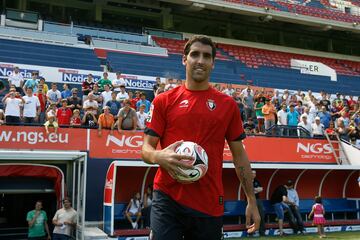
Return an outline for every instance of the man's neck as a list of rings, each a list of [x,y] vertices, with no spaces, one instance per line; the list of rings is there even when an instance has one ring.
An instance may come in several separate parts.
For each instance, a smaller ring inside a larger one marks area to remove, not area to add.
[[[200,82],[201,83],[196,82],[193,80],[186,80],[185,83],[185,85],[188,90],[192,90],[197,91],[205,90],[209,89],[209,85],[208,81]]]

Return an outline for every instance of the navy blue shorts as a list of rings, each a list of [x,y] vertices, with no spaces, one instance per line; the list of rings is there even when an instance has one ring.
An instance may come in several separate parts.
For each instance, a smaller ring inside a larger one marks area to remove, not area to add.
[[[186,207],[182,206],[165,194],[159,191],[154,191],[151,212],[151,217],[150,226],[151,230],[150,235],[150,240],[219,240],[223,239],[222,228],[223,224],[222,220],[222,216],[218,217],[209,216]]]

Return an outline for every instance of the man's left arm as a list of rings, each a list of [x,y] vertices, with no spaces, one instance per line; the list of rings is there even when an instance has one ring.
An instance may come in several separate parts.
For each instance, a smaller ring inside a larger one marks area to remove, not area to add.
[[[233,157],[233,161],[235,168],[237,176],[240,181],[244,191],[247,198],[247,202],[248,204],[246,210],[246,225],[248,229],[248,233],[252,233],[259,229],[260,221],[260,216],[257,208],[256,199],[254,193],[251,169],[249,161],[243,145],[241,141],[232,141],[228,143]]]

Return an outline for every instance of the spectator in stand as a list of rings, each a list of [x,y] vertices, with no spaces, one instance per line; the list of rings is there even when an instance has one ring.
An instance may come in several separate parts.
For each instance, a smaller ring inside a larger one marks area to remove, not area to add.
[[[34,91],[32,92],[37,92],[38,82],[38,72],[32,72],[32,78],[28,79],[23,86],[23,92],[26,93],[27,88],[30,88]]]
[[[5,124],[5,115],[3,109],[0,109],[0,126]]]
[[[98,119],[98,135],[101,136],[102,136],[102,129],[110,129],[110,135],[114,134],[113,133],[114,126],[115,122],[114,117],[110,112],[110,108],[107,106],[106,106],[102,108],[104,112],[101,114],[100,115]]]
[[[146,107],[143,103],[139,108],[139,111],[137,112],[136,113],[138,121],[137,120],[137,125],[138,129],[143,130],[146,128],[145,122],[149,115],[148,114],[144,112]]]
[[[61,97],[62,99],[66,99],[72,96],[72,93],[70,89],[69,90],[69,85],[66,83],[64,83],[63,86],[63,91],[61,93]]]
[[[310,109],[309,107],[305,107],[304,109],[304,113],[302,113],[307,116],[308,122],[312,124],[314,121],[315,117],[314,115],[310,113]],[[302,114],[301,115],[299,114],[300,117]]]
[[[277,124],[283,126],[287,126],[288,122],[288,116],[287,107],[285,103],[283,103],[280,111],[277,112],[277,117],[278,121]],[[283,136],[287,136],[288,134],[288,129],[286,129],[282,127],[280,130],[280,135]]]
[[[110,85],[112,89],[112,84],[111,80],[108,79],[108,73],[106,72],[103,73],[103,78],[98,81],[97,84],[99,87],[99,91],[102,92],[104,91],[104,86],[106,85]]]
[[[43,85],[41,84],[39,84],[37,93],[34,94],[34,96],[37,96],[39,100],[40,106],[39,123],[44,123],[45,119],[45,115],[47,100],[46,94],[43,91]]]
[[[247,88],[246,89],[245,94],[243,96],[243,102],[245,114],[244,122],[245,121],[249,118],[252,118],[254,114],[254,96],[252,95],[252,91],[249,87]]]
[[[125,85],[121,85],[120,88],[120,92],[117,94],[116,99],[118,101],[121,103],[124,101],[122,100],[129,99],[129,96],[125,89]]]
[[[270,99],[267,98],[265,101],[266,104],[262,107],[262,112],[264,117],[265,123],[265,129],[266,131],[271,128],[271,127],[275,125],[275,117],[276,111],[274,106],[271,102]]]
[[[354,100],[352,95],[350,95],[348,101],[347,99],[347,104],[349,108],[351,113],[353,113],[355,109],[356,103],[356,101]]]
[[[323,125],[325,129],[328,128],[331,120],[331,115],[327,110],[326,106],[322,106],[321,109],[321,110],[318,114],[317,116],[321,119],[320,120],[321,124]]]
[[[324,92],[322,92],[321,97],[321,99],[319,103],[326,108],[327,112],[329,110],[331,103],[329,99],[328,98],[327,94]]]
[[[40,77],[39,80],[39,84],[37,85],[41,86],[40,85],[44,86],[42,87],[43,93],[44,94],[46,95],[49,89],[47,84],[45,83],[45,79],[44,77]]]
[[[317,116],[315,119],[315,121],[312,125],[312,129],[313,137],[316,138],[323,138],[324,134],[324,130],[325,128],[323,124],[321,122],[320,117]]]
[[[236,91],[232,93],[232,97],[236,103],[240,111],[241,118],[244,119],[244,107],[242,98],[239,96],[239,92]]]
[[[6,124],[8,125],[19,124],[20,122],[21,106],[25,101],[15,89],[12,89],[9,93],[5,95],[2,101],[5,105],[5,116]]]
[[[85,101],[88,95],[93,89],[94,84],[95,84],[93,80],[93,76],[92,74],[88,74],[88,76],[86,80],[82,83],[83,100],[84,101]]]
[[[271,99],[271,101],[274,105],[275,107],[275,102],[277,99],[278,104],[281,104],[282,100],[281,96],[279,94],[279,90],[275,90],[274,94]]]
[[[242,90],[241,92],[241,96],[247,96],[248,94],[249,91],[251,95],[254,96],[254,91],[250,88],[250,84],[247,84],[247,87]]]
[[[44,124],[46,133],[48,135],[50,133],[49,130],[50,126],[52,128],[54,128],[54,133],[57,134],[58,128],[59,126],[56,120],[55,115],[52,111],[49,111],[47,114],[47,120]]]
[[[289,218],[290,226],[293,228],[294,232],[297,232],[297,226],[295,222],[295,219],[290,209],[291,208],[287,205],[292,203],[289,201],[287,196],[288,194],[286,186],[282,185],[279,185],[274,191],[271,196],[271,204],[273,205],[275,212],[277,216],[279,227],[279,235],[281,236],[285,235],[283,231],[284,212],[285,213],[287,213]]]
[[[120,101],[119,103],[116,99],[117,93],[113,91],[111,95],[111,100],[107,102],[106,107],[107,105],[110,109],[110,113],[114,116],[115,120],[117,120],[117,115],[121,107]]]
[[[355,120],[351,120],[348,128],[348,136],[350,140],[351,143],[355,145],[357,140],[360,139],[360,134],[359,130],[360,130],[356,125],[354,121]]]
[[[234,87],[233,89],[232,84],[227,84],[226,87],[222,92],[227,95],[230,96],[232,96],[233,92],[235,92]]]
[[[151,103],[150,101],[146,99],[146,95],[143,91],[140,95],[140,99],[138,102],[137,100],[136,107],[138,111],[141,105],[145,105],[146,106],[145,111],[145,113],[148,113],[150,110]]]
[[[78,97],[78,90],[77,88],[73,88],[71,91],[72,94],[73,95],[68,98],[67,99],[68,108],[70,108],[73,112],[75,109],[80,110],[82,109],[82,101],[80,97]]]
[[[6,90],[5,83],[4,84],[3,79],[0,79],[0,94]]]
[[[27,124],[31,124],[36,122],[38,121],[41,109],[40,104],[38,97],[33,95],[33,91],[32,88],[28,87],[26,90],[26,94],[23,98],[24,100],[22,118],[23,118],[23,122]]]
[[[260,198],[260,194],[263,190],[263,188],[258,180],[257,178],[256,180],[256,171],[252,169],[253,185],[254,191],[256,199],[257,206],[261,219],[259,231],[260,236],[265,236],[265,217],[263,204],[261,199]]]
[[[297,99],[297,101],[302,101],[303,103],[302,97],[302,93],[300,89],[298,89],[296,95],[295,95]],[[305,95],[304,96],[305,98]]]
[[[298,101],[296,95],[290,95],[289,105],[290,104],[292,104],[297,105]]]
[[[136,111],[130,107],[131,102],[127,99],[126,98],[123,102],[123,106],[120,110],[118,114],[118,120],[116,124],[118,128],[119,133],[123,132],[121,131],[124,130],[131,130],[135,131],[137,127],[137,123],[138,121]]]
[[[309,106],[309,105],[311,102],[313,95],[312,96],[312,91],[310,90],[308,90],[308,94],[305,96],[304,100],[305,100],[304,104],[308,106]]]
[[[179,79],[176,80],[176,85],[179,86],[181,86],[183,84],[183,80]]]
[[[134,95],[132,91],[128,91],[129,100],[131,101],[131,107],[134,109],[136,109],[136,102],[139,101],[134,99]]]
[[[164,91],[167,91],[172,89],[176,87],[177,87],[177,86],[173,78],[168,78],[167,81],[167,85],[166,83]]]
[[[254,108],[256,116],[258,122],[257,127],[258,125],[258,133],[260,134],[264,133],[264,116],[262,112],[262,107],[265,105],[262,98],[261,97],[257,97],[255,100],[254,104]]]
[[[94,95],[93,96],[94,100],[97,101],[100,106],[101,106],[103,100],[101,94],[101,92],[99,90],[99,86],[98,84],[94,84],[93,87],[93,91],[90,92]]]
[[[304,105],[303,107],[302,100],[301,102],[300,100],[296,102],[295,110],[300,114],[298,115],[302,115],[304,112]]]
[[[158,95],[156,93],[161,83],[161,81],[160,77],[156,77],[156,82],[153,86],[153,90],[154,96]]]
[[[61,100],[61,93],[58,89],[57,91],[57,87],[56,83],[52,83],[51,85],[51,89],[47,92],[47,99],[49,104],[54,103],[57,105],[59,105]]]
[[[285,89],[282,96],[282,103],[286,103],[286,105],[289,105],[290,99],[290,95],[288,89]]]
[[[281,105],[278,99],[276,99],[273,101],[272,102],[276,110],[277,111],[281,110]]]
[[[342,110],[338,110],[336,106],[336,102],[334,101],[333,101],[330,109],[331,121],[336,122],[336,119],[340,117],[340,111]]]
[[[336,93],[336,98],[332,101],[335,102],[335,106],[338,112],[342,110],[344,106],[344,103],[341,97],[341,94],[340,93]]]
[[[23,91],[22,86],[23,88],[24,80],[22,74],[20,72],[19,67],[14,67],[13,72],[9,75],[8,79],[9,83],[9,86],[14,85],[16,89],[17,92],[22,93]]]
[[[300,231],[301,234],[304,234],[304,226],[303,222],[299,208],[299,197],[297,192],[294,188],[294,184],[292,180],[288,180],[287,184],[286,185],[287,191],[287,195],[289,202],[288,204],[293,215],[296,220],[297,224],[297,231]],[[295,234],[298,232],[294,232]]]
[[[337,120],[336,128],[335,130],[337,134],[338,134],[341,139],[348,140],[348,129],[349,128],[345,127],[343,120],[340,118],[338,119]]]
[[[120,92],[120,86],[125,86],[126,84],[125,80],[124,79],[121,74],[121,72],[117,72],[116,75],[116,79],[112,80],[113,93],[114,91],[116,94]]]
[[[329,127],[325,129],[325,133],[329,135],[336,135],[335,123],[331,121],[329,124]]]
[[[297,136],[297,131],[295,127],[297,127],[299,122],[299,115],[297,111],[295,111],[295,107],[292,103],[287,114],[287,125],[291,127],[293,127],[289,129],[289,136]]]
[[[97,116],[98,110],[98,102],[95,100],[94,95],[93,93],[89,93],[88,95],[88,99],[86,100],[85,101],[83,105],[83,109],[85,112],[90,111],[95,115],[93,116]]]
[[[354,111],[353,115],[351,116],[351,120],[355,120],[354,121],[357,126],[360,122],[360,106],[357,104]]]
[[[51,103],[53,104],[50,104],[48,108],[46,109],[45,116],[46,120],[48,120],[48,116],[51,115],[53,115],[55,117],[57,113],[57,107],[55,103]]]
[[[57,120],[59,125],[70,125],[70,121],[72,116],[72,111],[67,105],[67,101],[66,99],[62,99],[61,102],[62,105],[59,109],[58,107],[57,114],[56,113]]]
[[[348,116],[349,114],[346,113],[346,111],[341,111],[340,113],[340,117],[336,120],[341,120],[346,128],[349,126],[350,120]]]
[[[73,109],[73,114],[70,121],[70,126],[75,127],[80,127],[82,123],[81,120],[80,116],[80,112],[79,109],[75,109],[74,111]]]
[[[110,89],[110,85],[104,85],[104,90],[101,94],[101,96],[103,100],[103,107],[106,106],[107,102],[111,100],[112,99],[111,94],[112,96],[112,91]]]
[[[252,118],[248,118],[246,122],[245,122],[243,127],[245,132],[245,134],[249,135],[256,134],[256,127],[255,123],[254,123]]]
[[[298,124],[298,127],[300,127],[298,130],[298,136],[301,137],[312,137],[312,128],[311,124],[307,119],[307,115],[303,114],[301,116],[301,120]],[[307,133],[301,129],[301,127],[303,128],[309,132]]]
[[[159,87],[156,92],[155,97],[160,94],[164,92],[165,92],[165,83],[160,83]]]
[[[97,119],[95,114],[93,113],[92,108],[88,108],[85,112],[83,117],[82,120],[82,125],[88,128],[95,128],[97,125]]]

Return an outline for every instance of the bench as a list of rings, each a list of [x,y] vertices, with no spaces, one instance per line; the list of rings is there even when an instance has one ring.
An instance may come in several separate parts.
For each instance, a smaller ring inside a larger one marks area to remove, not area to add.
[[[114,220],[123,220],[127,219],[125,217],[125,212],[127,205],[127,203],[115,203],[114,206]]]

